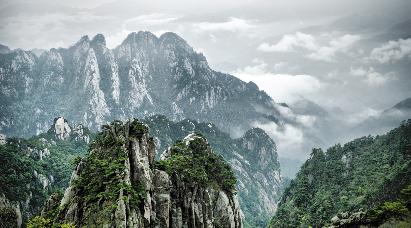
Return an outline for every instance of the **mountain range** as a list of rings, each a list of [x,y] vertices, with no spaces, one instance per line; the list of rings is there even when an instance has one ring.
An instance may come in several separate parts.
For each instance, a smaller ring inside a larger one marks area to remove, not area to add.
[[[273,99],[251,82],[246,83],[231,75],[214,71],[209,66],[205,57],[201,54],[196,52],[179,36],[170,32],[157,37],[149,32],[130,33],[119,46],[114,49],[107,48],[104,36],[99,34],[91,39],[87,36],[82,37],[77,43],[68,48],[51,49],[43,52],[38,58],[32,51],[16,50],[10,51],[4,46],[0,55],[0,93],[1,97],[0,132],[10,136],[29,136],[47,130],[50,119],[56,116],[64,116],[74,122],[82,123],[92,130],[96,130],[103,124],[115,119],[139,118],[153,114],[162,114],[173,120],[188,118],[203,122],[211,122],[227,132],[244,132],[253,126],[254,122],[273,122],[280,123],[284,119],[277,109]]]

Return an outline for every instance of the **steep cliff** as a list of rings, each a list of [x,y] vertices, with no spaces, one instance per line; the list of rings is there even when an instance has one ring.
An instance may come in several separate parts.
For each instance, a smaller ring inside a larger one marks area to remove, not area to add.
[[[233,139],[228,134],[223,132],[215,125],[211,123],[200,123],[194,120],[187,119],[177,122],[172,121],[161,115],[155,115],[141,120],[150,127],[150,132],[155,140],[158,156],[170,146],[174,142],[193,132],[199,132],[207,138],[209,143],[231,166],[237,178],[237,187],[240,204],[245,216],[244,223],[251,226],[265,227],[269,219],[276,210],[278,201],[283,187],[279,161],[275,142],[261,129],[257,128],[253,128],[249,130],[241,137],[237,139]]]
[[[124,123],[116,121],[104,126],[102,131],[91,145],[89,155],[78,163],[71,179],[71,185],[67,188],[59,206],[49,207],[49,211],[55,210],[55,213],[42,213],[51,215],[55,223],[72,223],[77,226],[118,227],[242,227],[242,219],[235,189],[235,178],[230,168],[221,157],[214,153],[207,141],[203,136],[195,134],[188,136],[170,148],[161,161],[155,163],[155,145],[153,140],[149,135],[147,126],[135,120]]]

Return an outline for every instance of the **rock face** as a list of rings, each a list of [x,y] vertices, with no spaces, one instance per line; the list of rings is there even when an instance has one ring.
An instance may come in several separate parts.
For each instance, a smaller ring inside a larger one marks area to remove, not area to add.
[[[58,140],[70,140],[78,142],[82,142],[87,144],[91,141],[90,140],[91,135],[88,129],[86,128],[81,124],[76,124],[72,126],[70,126],[67,120],[63,117],[58,117],[54,119],[54,122],[52,126],[49,130],[48,133],[53,139]]]
[[[201,54],[196,52],[180,37],[173,33],[166,33],[158,37],[149,32],[130,33],[123,43],[114,49],[107,48],[104,36],[100,34],[90,40],[87,36],[82,37],[77,43],[68,48],[51,49],[43,52],[38,58],[32,51],[17,50],[0,52],[0,131],[9,136],[29,136],[48,130],[48,121],[55,116],[63,116],[74,122],[80,122],[92,130],[98,130],[101,125],[116,119],[126,119],[130,117],[141,117],[151,114],[163,114],[175,121],[187,118],[214,123],[219,127],[228,131],[244,131],[257,121],[261,122],[274,120],[279,121],[283,119],[272,99],[252,83],[246,83],[230,75],[214,71],[208,65],[206,58]]]
[[[253,128],[248,131],[241,137],[237,139],[233,139],[227,134],[223,132],[216,126],[210,123],[200,123],[194,120],[187,119],[177,122],[172,121],[161,115],[155,115],[141,120],[150,127],[150,133],[155,139],[158,156],[177,140],[180,139],[193,132],[198,132],[202,134],[207,138],[209,143],[215,151],[223,156],[226,161],[228,161],[237,179],[237,186],[239,199],[242,210],[245,216],[244,222],[252,226],[257,226],[264,227],[267,222],[277,208],[277,201],[279,200],[283,185],[277,151],[275,142],[261,129],[257,128]]]
[[[153,139],[149,135],[147,126],[135,120],[124,123],[117,121],[105,126],[92,144],[90,155],[79,163],[73,173],[70,186],[66,190],[60,205],[60,210],[55,218],[55,222],[73,223],[77,226],[102,227],[242,227],[241,212],[235,190],[225,188],[212,181],[211,175],[206,179],[196,179],[197,175],[193,175],[193,179],[186,179],[193,173],[179,170],[181,164],[193,164],[183,162],[190,161],[195,163],[199,157],[206,159],[216,157],[204,137],[199,136],[201,144],[198,140],[192,145],[190,136],[178,145],[185,145],[186,154],[175,154],[175,148],[170,150],[161,162],[155,162],[155,147]],[[177,155],[181,160],[175,161]],[[196,167],[188,166],[193,168],[194,173]]]

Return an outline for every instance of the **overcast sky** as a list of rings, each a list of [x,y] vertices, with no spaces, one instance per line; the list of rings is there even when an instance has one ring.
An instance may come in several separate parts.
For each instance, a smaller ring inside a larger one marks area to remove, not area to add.
[[[67,47],[73,44],[83,35],[93,36],[98,33],[104,34],[109,46],[114,48],[132,31],[149,30],[158,36],[167,31],[176,32],[198,51],[204,53],[213,69],[230,73],[246,81],[252,80],[277,101],[292,104],[302,99],[308,99],[318,104],[331,113],[342,115],[347,124],[354,125],[371,116],[377,115],[383,110],[406,98],[411,96],[411,38],[411,4],[410,0],[346,0],[342,1],[316,0],[305,1],[297,0],[278,1],[274,0],[209,0],[205,1],[185,0],[147,0],[143,1],[97,0],[88,1],[82,0],[61,1],[51,0],[20,0],[8,1],[0,0],[0,43],[13,48],[31,49],[36,48],[48,49],[54,47]]]

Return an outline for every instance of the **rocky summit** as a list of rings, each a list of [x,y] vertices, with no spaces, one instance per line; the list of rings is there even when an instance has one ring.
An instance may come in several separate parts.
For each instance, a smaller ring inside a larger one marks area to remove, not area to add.
[[[125,122],[116,121],[104,126],[102,132],[97,135],[91,146],[89,155],[78,162],[71,178],[70,185],[66,190],[61,200],[54,196],[50,198],[41,214],[51,220],[56,224],[73,224],[79,227],[223,227],[242,227],[242,213],[240,209],[235,188],[236,179],[228,164],[219,155],[215,154],[205,138],[199,134],[192,134],[177,142],[164,153],[161,160],[155,162],[155,144],[148,132],[148,126],[136,120]]]
[[[172,121],[161,115],[154,115],[141,120],[150,127],[150,132],[155,140],[158,155],[165,151],[174,142],[193,132],[199,132],[207,138],[209,143],[216,152],[221,155],[230,165],[237,178],[237,186],[239,199],[242,210],[245,216],[244,223],[251,226],[257,226],[264,227],[274,212],[277,206],[277,202],[283,189],[283,181],[275,142],[261,129],[257,128],[253,128],[247,131],[242,137],[235,139],[231,138],[228,134],[222,131],[215,125],[211,123],[200,123],[194,120],[187,119],[177,122]]]
[[[108,49],[104,36],[100,34],[91,39],[86,35],[69,48],[51,49],[42,53],[38,58],[32,51],[17,50],[0,52],[0,132],[10,136],[28,136],[48,130],[49,120],[57,116],[63,116],[77,123],[81,123],[92,130],[98,130],[101,125],[116,119],[139,118],[152,114],[162,114],[174,120],[181,120],[185,118],[215,123],[219,127],[228,131],[245,131],[256,121],[280,121],[282,117],[272,99],[252,82],[246,83],[231,75],[218,72],[211,69],[203,55],[197,52],[175,33],[166,33],[158,37],[149,32],[132,32],[116,49]]]

